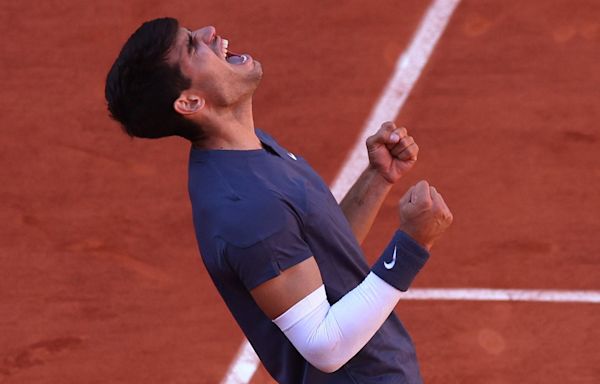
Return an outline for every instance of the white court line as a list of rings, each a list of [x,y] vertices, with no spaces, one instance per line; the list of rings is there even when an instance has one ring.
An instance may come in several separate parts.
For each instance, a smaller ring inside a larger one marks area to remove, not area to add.
[[[368,163],[367,154],[364,145],[366,138],[377,130],[382,122],[395,119],[426,63],[435,45],[442,34],[451,16],[460,0],[434,0],[427,11],[408,49],[401,55],[397,61],[394,74],[376,105],[363,130],[360,137],[346,161],[344,166],[331,187],[332,192],[338,201],[343,197]],[[248,384],[259,364],[259,360],[248,341],[244,340],[236,357],[230,366],[226,375],[221,384]]]
[[[249,342],[245,339],[239,349],[235,358],[228,369],[227,375],[225,377],[221,382],[223,384],[247,384],[251,379],[258,367],[259,359]]]
[[[537,302],[559,302],[582,303],[600,303],[600,291],[580,291],[544,290],[493,289],[460,288],[454,289],[442,288],[444,289],[426,288],[421,289],[415,288],[406,292],[402,295],[401,300],[449,300],[472,301],[514,301]]]
[[[332,185],[331,190],[337,201],[340,201],[357,179],[368,163],[368,158],[365,143],[367,137],[375,133],[380,127],[383,122],[396,119],[408,96],[426,64],[436,44],[446,27],[449,20],[460,0],[436,0],[429,8],[409,47],[397,60],[394,75],[387,85],[377,104],[370,115],[362,132],[355,145],[345,161],[345,165],[339,173]]]
[[[572,291],[550,290],[528,290],[506,289],[486,289],[464,288],[449,289],[445,288],[414,288],[402,294],[401,300],[423,300],[464,301],[496,301],[519,302],[588,303],[600,303],[600,291]],[[227,375],[221,383],[234,384],[246,384],[250,381],[258,366],[259,360],[256,354],[247,340],[245,339],[228,371]]]

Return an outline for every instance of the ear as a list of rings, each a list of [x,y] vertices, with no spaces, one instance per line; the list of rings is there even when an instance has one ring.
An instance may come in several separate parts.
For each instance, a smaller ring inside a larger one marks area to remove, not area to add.
[[[174,109],[179,113],[183,115],[190,115],[198,112],[204,107],[205,103],[204,99],[194,94],[189,94],[183,93],[174,101],[173,105]]]

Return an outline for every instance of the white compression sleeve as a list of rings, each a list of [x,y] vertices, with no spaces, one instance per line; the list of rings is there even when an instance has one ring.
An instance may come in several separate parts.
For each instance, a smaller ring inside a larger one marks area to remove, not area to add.
[[[339,369],[357,353],[372,337],[390,314],[400,298],[401,292],[371,272],[362,283],[345,295],[332,306],[328,303],[323,285],[272,321],[280,328],[295,347],[308,362],[318,369],[325,372],[333,372]]]

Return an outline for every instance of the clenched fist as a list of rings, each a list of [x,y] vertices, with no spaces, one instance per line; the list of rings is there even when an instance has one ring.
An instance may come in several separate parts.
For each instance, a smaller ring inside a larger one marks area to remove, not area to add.
[[[441,196],[434,187],[429,185],[427,181],[421,181],[410,188],[400,200],[400,228],[426,249],[430,250],[433,244],[451,224],[453,220],[453,216],[448,207]]]
[[[384,179],[393,184],[412,168],[417,159],[419,148],[412,137],[408,135],[406,128],[397,128],[394,123],[389,121],[382,124],[381,128],[373,135],[368,138],[366,142],[370,166],[377,170]]]

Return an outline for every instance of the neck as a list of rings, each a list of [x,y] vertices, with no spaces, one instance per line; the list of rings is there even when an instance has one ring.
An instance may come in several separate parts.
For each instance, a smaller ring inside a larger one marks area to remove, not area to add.
[[[226,108],[211,107],[206,115],[204,120],[201,124],[203,130],[206,134],[204,139],[200,141],[193,141],[192,145],[197,148],[208,149],[243,150],[260,149],[262,145],[255,133],[254,126],[252,108],[252,101],[250,99],[237,105],[225,107]]]

